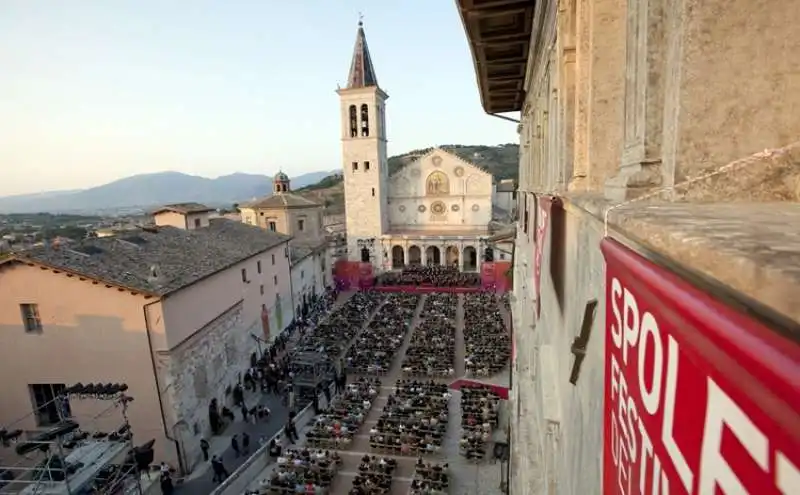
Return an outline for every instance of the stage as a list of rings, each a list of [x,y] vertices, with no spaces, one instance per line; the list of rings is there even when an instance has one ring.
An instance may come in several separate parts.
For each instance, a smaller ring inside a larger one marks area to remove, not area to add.
[[[421,294],[434,293],[477,293],[485,290],[480,287],[440,287],[423,285],[421,286],[375,286],[369,287],[369,289],[382,292],[401,293],[417,293]]]

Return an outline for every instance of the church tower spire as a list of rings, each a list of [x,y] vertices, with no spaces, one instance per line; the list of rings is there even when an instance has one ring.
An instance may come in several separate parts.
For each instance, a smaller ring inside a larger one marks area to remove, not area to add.
[[[383,271],[389,261],[380,243],[381,236],[388,231],[388,169],[387,138],[385,120],[385,107],[388,96],[378,85],[376,74],[367,44],[363,22],[359,20],[356,39],[346,86],[337,90],[340,100],[341,133],[348,251],[348,260],[358,262],[371,263],[376,273]]]
[[[357,35],[347,82],[347,89],[371,87],[377,87],[378,85],[376,74],[371,58],[367,43],[362,19],[358,23]]]

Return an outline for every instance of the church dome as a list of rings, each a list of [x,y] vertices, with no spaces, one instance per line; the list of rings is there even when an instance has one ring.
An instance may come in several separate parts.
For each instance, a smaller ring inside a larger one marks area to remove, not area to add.
[[[280,171],[274,176],[274,180],[279,181],[288,181],[289,179],[288,175],[281,171]]]

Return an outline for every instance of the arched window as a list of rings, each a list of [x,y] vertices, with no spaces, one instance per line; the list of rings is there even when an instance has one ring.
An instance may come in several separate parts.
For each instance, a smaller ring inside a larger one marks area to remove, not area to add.
[[[357,137],[358,133],[357,114],[357,109],[355,105],[351,105],[349,108],[350,135],[350,137]]]
[[[360,252],[361,256],[361,262],[370,262],[370,252],[368,248],[364,247],[363,247]]]
[[[369,137],[369,112],[367,104],[361,104],[361,137]]]

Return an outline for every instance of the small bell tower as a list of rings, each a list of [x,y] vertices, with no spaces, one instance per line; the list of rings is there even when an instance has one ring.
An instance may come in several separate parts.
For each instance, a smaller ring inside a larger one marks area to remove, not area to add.
[[[379,239],[388,229],[388,164],[385,111],[388,95],[379,86],[367,43],[362,20],[359,20],[356,39],[346,87],[337,89],[340,100],[341,129],[348,251],[349,261],[371,262],[377,271],[383,262]]]

